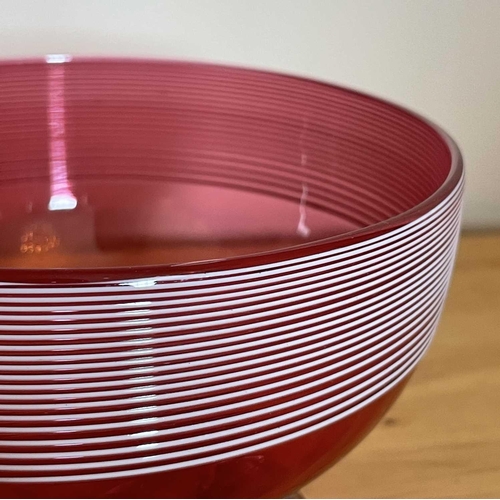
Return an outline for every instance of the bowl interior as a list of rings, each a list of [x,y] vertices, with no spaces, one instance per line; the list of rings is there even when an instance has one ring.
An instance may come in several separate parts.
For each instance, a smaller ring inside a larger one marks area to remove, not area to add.
[[[445,182],[452,164],[448,145],[434,128],[410,114],[381,101],[326,84],[270,73],[199,64],[144,61],[58,61],[1,65],[0,72],[0,268],[86,268],[163,265],[258,254],[314,244],[401,216],[431,197]]]

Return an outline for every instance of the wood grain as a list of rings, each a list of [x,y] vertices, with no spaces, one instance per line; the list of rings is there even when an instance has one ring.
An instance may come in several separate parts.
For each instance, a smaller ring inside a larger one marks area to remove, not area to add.
[[[401,397],[378,426],[361,444],[339,463],[304,488],[302,492],[306,498],[353,498],[360,497],[385,498],[434,497],[489,498],[500,497],[500,234],[469,234],[462,237],[454,275],[444,312],[433,344]]]

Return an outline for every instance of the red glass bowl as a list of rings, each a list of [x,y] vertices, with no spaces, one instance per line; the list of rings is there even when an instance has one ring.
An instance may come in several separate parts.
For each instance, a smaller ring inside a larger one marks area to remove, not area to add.
[[[432,340],[450,279],[459,231],[463,170],[459,151],[447,135],[427,121],[383,101],[328,84],[271,73],[205,64],[122,60],[78,60],[56,55],[41,61],[7,62],[0,65],[0,494],[9,497],[280,497],[298,488],[351,449],[368,432],[397,397]]]

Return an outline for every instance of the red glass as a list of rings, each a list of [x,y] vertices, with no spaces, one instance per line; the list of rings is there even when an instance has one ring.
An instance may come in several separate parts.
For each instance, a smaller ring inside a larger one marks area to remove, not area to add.
[[[270,497],[291,493],[345,454],[372,428],[397,397],[432,340],[449,283],[459,231],[463,170],[459,150],[446,134],[420,117],[380,100],[327,84],[278,74],[206,64],[123,60],[73,60],[64,56],[50,56],[44,61],[6,62],[0,65],[0,490],[3,497]]]

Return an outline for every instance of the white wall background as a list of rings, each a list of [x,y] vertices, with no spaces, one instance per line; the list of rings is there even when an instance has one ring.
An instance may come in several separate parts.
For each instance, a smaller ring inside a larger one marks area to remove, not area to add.
[[[346,85],[387,98],[420,112],[438,123],[454,136],[462,148],[468,170],[467,202],[464,221],[467,228],[500,227],[500,0],[0,0],[0,58],[44,55],[48,53],[69,53],[75,55],[130,55],[217,61],[279,70],[318,78]]]

